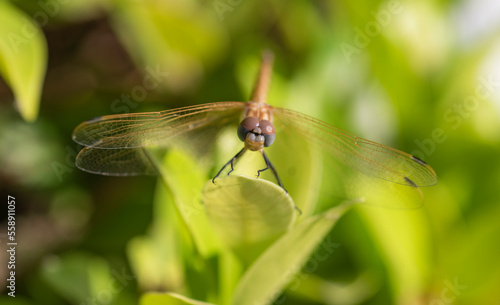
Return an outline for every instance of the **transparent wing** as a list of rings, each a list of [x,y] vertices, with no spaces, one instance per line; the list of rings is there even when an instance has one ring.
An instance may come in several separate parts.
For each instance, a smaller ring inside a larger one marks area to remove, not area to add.
[[[291,126],[309,141],[317,144],[325,151],[341,162],[369,176],[375,177],[396,183],[416,187],[433,185],[437,183],[437,178],[433,169],[423,161],[409,154],[350,134],[340,129],[314,118],[294,111],[280,108],[273,108],[273,114],[275,118],[282,122],[284,126]]]
[[[174,136],[209,125],[215,122],[219,123],[223,120],[231,119],[236,115],[240,114],[245,106],[245,103],[237,102],[217,102],[173,109],[164,111],[114,115],[103,116],[92,119],[82,123],[75,128],[72,137],[74,141],[82,145],[97,148],[109,149],[128,148],[135,148],[157,143],[161,145],[167,143]]]
[[[76,166],[85,171],[98,174],[120,176],[147,174],[155,174],[156,170],[144,147],[153,144],[166,147],[186,144],[177,142],[190,142],[191,146],[203,150],[210,146],[213,139],[223,126],[237,124],[245,104],[240,102],[220,102],[180,108],[158,112],[112,115],[97,118],[84,122],[75,128],[73,135],[73,141],[85,146],[76,158]]]
[[[142,147],[126,149],[103,149],[90,147],[86,147],[81,150],[77,156],[75,164],[78,168],[87,172],[103,175],[120,176],[147,175],[153,175],[157,173],[154,163],[150,158],[147,151]]]

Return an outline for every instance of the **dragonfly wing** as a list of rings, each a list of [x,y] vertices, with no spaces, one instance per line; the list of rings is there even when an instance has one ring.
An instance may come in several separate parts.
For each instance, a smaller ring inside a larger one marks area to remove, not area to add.
[[[148,174],[155,174],[156,170],[145,147],[155,144],[163,147],[178,146],[186,146],[191,149],[202,154],[209,150],[217,133],[225,126],[238,123],[241,114],[245,104],[238,102],[220,102],[157,112],[105,116],[82,123],[74,130],[73,139],[78,143],[86,146],[78,155],[76,159],[76,166],[85,171],[103,175],[124,176]]]
[[[344,164],[359,171],[366,175],[375,177],[396,183],[416,187],[433,185],[437,183],[437,178],[435,173],[431,167],[423,161],[409,154],[350,134],[340,129],[314,118],[291,110],[279,108],[273,108],[273,115],[286,126],[294,126],[294,130],[300,133],[311,142],[315,143],[328,153]]]
[[[86,147],[81,150],[76,159],[76,166],[81,169],[88,172],[101,175],[122,176],[147,175],[153,175],[158,173],[146,150],[142,147],[126,149],[103,149],[88,147]]]
[[[237,102],[218,102],[174,109],[165,111],[127,114],[113,115],[98,117],[82,123],[75,128],[72,137],[74,141],[84,146],[107,149],[130,148],[140,147],[157,143],[161,145],[168,144],[171,138],[189,131],[201,128],[211,124],[221,124],[221,120],[231,119],[238,116],[243,110],[245,103]]]

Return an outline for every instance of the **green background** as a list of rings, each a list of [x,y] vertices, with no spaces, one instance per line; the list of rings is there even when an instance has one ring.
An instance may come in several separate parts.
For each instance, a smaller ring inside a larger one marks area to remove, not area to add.
[[[192,191],[189,187],[171,193],[154,177],[117,178],[87,174],[75,168],[74,162],[79,146],[71,141],[72,130],[81,122],[97,116],[127,112],[155,111],[209,102],[248,100],[262,49],[272,49],[275,54],[275,67],[268,102],[305,113],[362,137],[417,155],[433,166],[438,176],[438,185],[422,189],[426,201],[421,209],[402,210],[365,206],[349,211],[330,229],[334,223],[322,224],[311,216],[295,226],[317,225],[319,239],[309,245],[309,236],[296,236],[276,254],[294,250],[308,254],[308,264],[293,264],[291,257],[285,290],[277,289],[273,295],[280,304],[500,304],[500,242],[499,202],[500,168],[500,29],[498,8],[493,4],[470,1],[243,1],[217,0],[213,1],[51,0],[37,2],[17,0],[0,4],[0,72],[4,81],[0,86],[0,188],[5,212],[8,194],[16,198],[16,299],[8,298],[5,285],[1,287],[1,304],[93,304],[136,304],[141,297],[142,304],[196,304],[176,297],[144,293],[170,291],[204,302],[229,304],[246,265],[234,258],[234,254],[221,250],[211,235],[193,243],[172,202]],[[192,183],[198,191],[227,157],[217,157],[205,171],[196,172],[197,178],[182,176],[182,170],[193,161],[174,156],[163,164],[172,172],[168,185]],[[127,103],[122,95],[137,95],[150,68],[168,73],[154,89],[145,91],[145,96]],[[259,294],[268,282],[248,281],[240,285],[239,298],[249,293]],[[6,216],[1,222],[1,278],[6,278]],[[290,191],[296,203],[313,191],[299,184]],[[285,199],[287,217],[298,217]]]

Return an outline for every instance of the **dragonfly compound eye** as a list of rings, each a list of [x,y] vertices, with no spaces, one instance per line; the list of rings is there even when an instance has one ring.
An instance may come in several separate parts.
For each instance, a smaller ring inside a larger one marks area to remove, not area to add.
[[[252,131],[259,126],[259,119],[255,117],[246,117],[239,125],[237,131],[238,136],[241,141],[245,141],[247,134]]]
[[[270,121],[266,120],[262,120],[259,122],[259,126],[265,139],[264,142],[264,146],[267,147],[274,143],[275,137],[275,130],[273,125]]]

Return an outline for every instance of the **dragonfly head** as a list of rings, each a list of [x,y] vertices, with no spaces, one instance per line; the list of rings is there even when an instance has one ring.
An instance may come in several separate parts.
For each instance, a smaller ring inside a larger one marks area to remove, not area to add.
[[[260,120],[255,117],[246,117],[239,125],[237,131],[239,139],[245,143],[246,148],[252,151],[256,151],[260,150],[264,147],[268,147],[274,142],[275,138],[275,130],[273,125],[270,121],[266,120]]]

